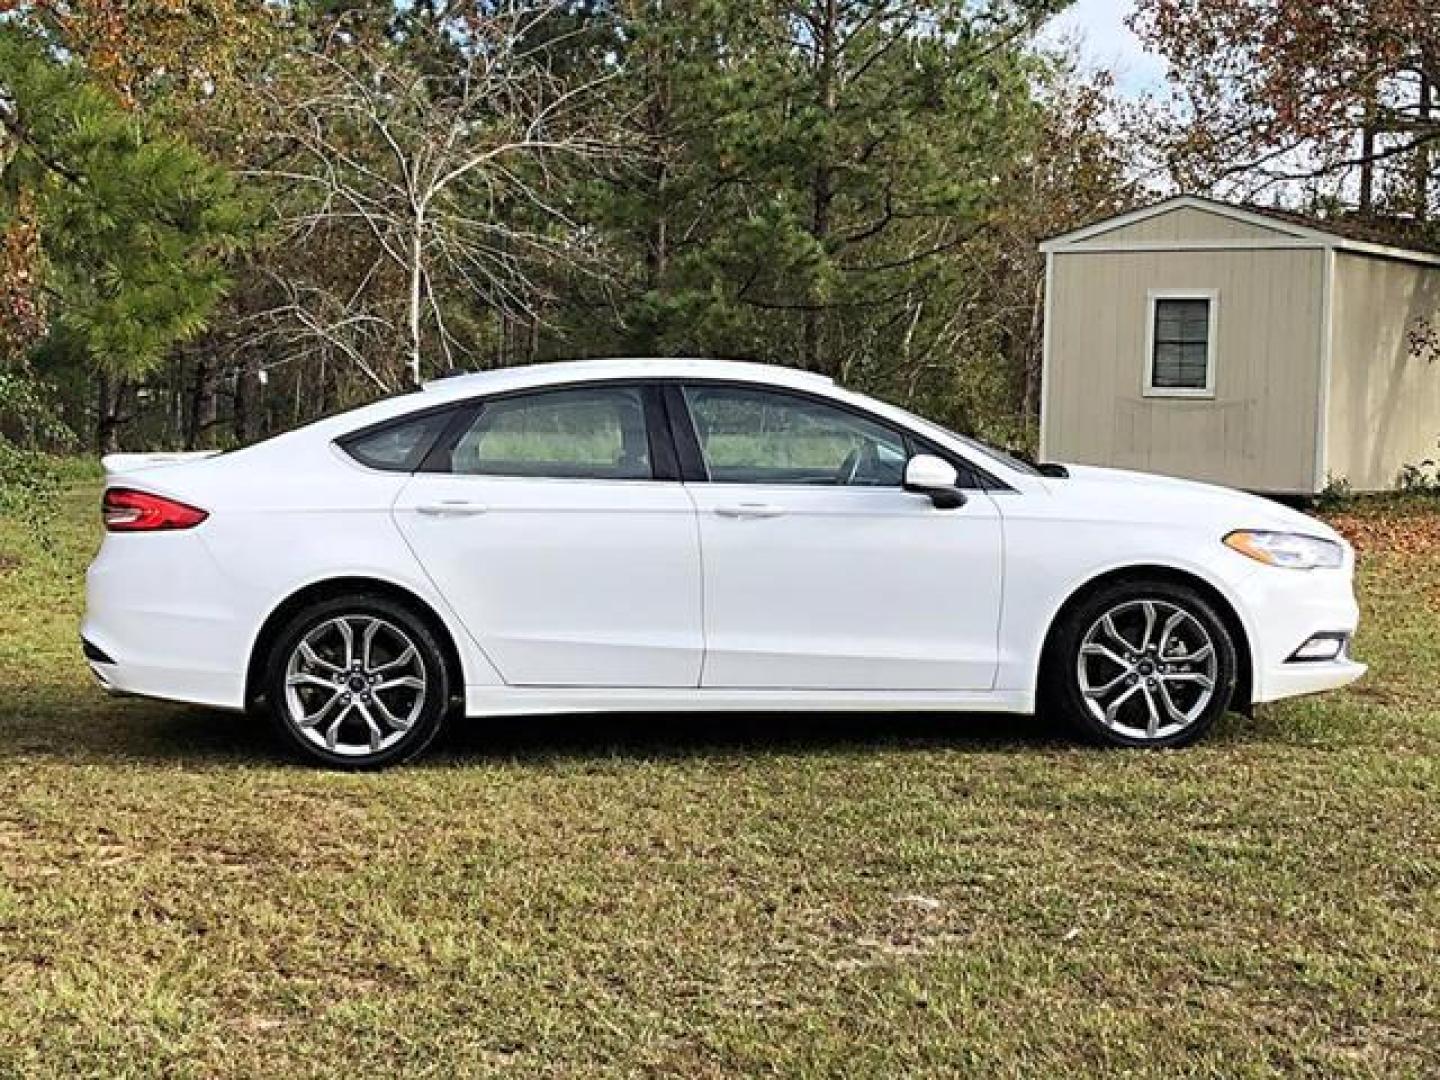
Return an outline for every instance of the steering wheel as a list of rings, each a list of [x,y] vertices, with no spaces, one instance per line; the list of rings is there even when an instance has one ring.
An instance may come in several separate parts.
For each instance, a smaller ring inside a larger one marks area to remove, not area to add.
[[[878,453],[875,443],[867,440],[848,454],[842,463],[837,474],[837,482],[842,486],[852,486],[863,470],[868,472],[879,464]]]

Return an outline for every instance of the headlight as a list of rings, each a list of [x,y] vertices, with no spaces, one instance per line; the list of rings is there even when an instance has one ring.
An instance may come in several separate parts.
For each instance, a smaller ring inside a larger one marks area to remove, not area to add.
[[[1340,544],[1330,540],[1294,533],[1248,530],[1230,532],[1223,540],[1225,545],[1240,553],[1265,564],[1277,567],[1299,569],[1334,568],[1341,566],[1343,561],[1343,550]]]

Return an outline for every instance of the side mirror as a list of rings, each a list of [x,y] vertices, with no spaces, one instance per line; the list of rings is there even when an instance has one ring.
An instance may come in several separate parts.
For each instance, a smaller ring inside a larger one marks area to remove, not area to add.
[[[958,487],[958,475],[956,469],[945,461],[932,455],[919,454],[909,459],[906,465],[903,486],[908,491],[928,496],[937,509],[955,509],[965,504],[966,496]]]

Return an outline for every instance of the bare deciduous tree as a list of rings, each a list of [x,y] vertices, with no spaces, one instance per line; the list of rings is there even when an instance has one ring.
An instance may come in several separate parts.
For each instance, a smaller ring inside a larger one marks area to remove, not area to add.
[[[269,101],[283,154],[262,173],[281,190],[282,243],[309,243],[332,252],[340,236],[352,235],[351,250],[363,249],[364,256],[352,261],[357,277],[351,289],[290,285],[283,305],[258,320],[273,335],[288,317],[290,334],[310,334],[335,347],[357,327],[389,326],[404,343],[408,381],[419,383],[429,354],[452,366],[465,345],[446,322],[459,299],[499,316],[535,318],[546,291],[538,271],[557,266],[595,274],[600,268],[596,240],[557,196],[560,172],[612,161],[626,154],[616,115],[602,106],[614,71],[568,80],[553,61],[557,38],[545,34],[558,8],[550,7],[506,6],[481,14],[445,17],[419,27],[404,49],[369,47],[338,30],[325,45],[301,57],[311,85],[300,95],[289,85]],[[358,355],[350,355],[370,380],[386,381]],[[327,297],[328,314],[306,305],[315,297]]]

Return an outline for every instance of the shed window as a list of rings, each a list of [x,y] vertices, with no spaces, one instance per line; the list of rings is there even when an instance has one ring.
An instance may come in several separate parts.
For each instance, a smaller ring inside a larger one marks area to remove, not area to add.
[[[1210,295],[1151,296],[1151,311],[1149,367],[1146,390],[1154,395],[1207,396],[1213,392],[1214,297]]]

